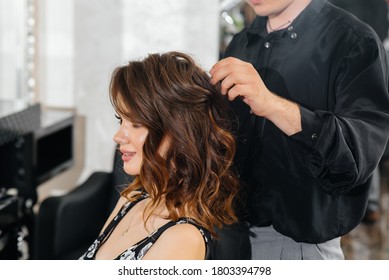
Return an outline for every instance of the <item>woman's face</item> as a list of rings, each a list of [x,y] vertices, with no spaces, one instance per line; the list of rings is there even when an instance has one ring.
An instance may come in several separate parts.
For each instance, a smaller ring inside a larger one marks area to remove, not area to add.
[[[117,116],[120,121],[120,126],[113,138],[116,143],[119,144],[122,155],[123,164],[124,170],[127,174],[132,175],[139,175],[143,160],[143,146],[148,134],[148,129],[141,124],[127,119],[119,115]]]

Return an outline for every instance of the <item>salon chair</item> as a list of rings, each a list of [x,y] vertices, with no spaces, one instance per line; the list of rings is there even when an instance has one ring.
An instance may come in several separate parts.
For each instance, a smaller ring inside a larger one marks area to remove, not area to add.
[[[32,259],[55,260],[78,259],[87,249],[97,237],[110,213],[113,209],[119,197],[119,191],[131,181],[131,177],[124,172],[119,150],[115,149],[113,168],[111,172],[93,172],[86,181],[68,193],[62,196],[50,197],[44,200],[41,204],[36,219],[33,249],[32,255]]]

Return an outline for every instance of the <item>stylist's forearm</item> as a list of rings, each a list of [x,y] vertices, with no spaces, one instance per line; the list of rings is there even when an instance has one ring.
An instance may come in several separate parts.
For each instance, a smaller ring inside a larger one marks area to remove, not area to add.
[[[302,130],[301,121],[301,115],[299,106],[293,102],[278,96],[274,94],[268,97],[270,98],[269,102],[271,109],[267,111],[263,117],[267,118],[270,121],[274,124],[282,131],[289,136],[301,131]]]

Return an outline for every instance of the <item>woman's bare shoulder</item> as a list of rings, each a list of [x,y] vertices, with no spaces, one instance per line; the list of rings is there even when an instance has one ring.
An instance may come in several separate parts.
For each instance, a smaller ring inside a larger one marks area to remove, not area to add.
[[[194,259],[192,260],[199,259],[205,259],[206,245],[204,239],[201,233],[198,228],[191,224],[187,223],[183,223],[181,224],[177,224],[169,228],[163,233],[145,256],[144,259],[187,259],[185,260]]]

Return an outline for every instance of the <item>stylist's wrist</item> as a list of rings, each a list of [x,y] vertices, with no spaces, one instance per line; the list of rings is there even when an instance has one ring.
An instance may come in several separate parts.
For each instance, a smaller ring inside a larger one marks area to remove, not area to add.
[[[270,121],[276,125],[282,131],[289,136],[301,131],[302,130],[301,121],[301,115],[299,105],[291,101],[277,95],[269,91],[269,93],[263,101],[264,102],[263,107],[262,116]]]
[[[269,119],[275,113],[277,104],[278,104],[277,98],[279,98],[278,96],[267,90],[266,91],[259,94],[251,100],[248,101],[248,106],[249,104],[252,113],[258,116],[260,116]]]

